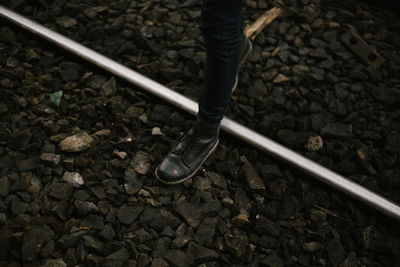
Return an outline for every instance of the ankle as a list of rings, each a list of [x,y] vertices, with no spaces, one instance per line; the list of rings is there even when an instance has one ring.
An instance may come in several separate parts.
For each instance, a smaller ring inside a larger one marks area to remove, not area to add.
[[[199,131],[201,135],[208,136],[213,136],[217,137],[219,134],[219,127],[213,128],[205,127],[201,125],[199,127]]]
[[[219,134],[219,126],[215,127],[210,127],[209,125],[205,125],[203,122],[202,124],[198,118],[196,120],[196,124],[197,124],[199,128],[199,132],[201,135],[208,136],[213,136],[217,137]]]

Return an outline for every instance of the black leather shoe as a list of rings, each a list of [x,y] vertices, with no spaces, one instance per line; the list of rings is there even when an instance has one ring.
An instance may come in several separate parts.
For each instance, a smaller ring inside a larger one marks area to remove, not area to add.
[[[178,144],[166,157],[157,168],[155,172],[156,178],[163,183],[171,185],[175,185],[181,183],[190,178],[198,171],[204,162],[215,150],[218,144],[218,135],[219,129],[202,129],[197,122],[183,137]]]
[[[245,36],[244,37],[241,41],[240,47],[241,45],[240,52],[240,59],[239,68],[245,61],[247,57],[251,52],[253,48],[252,46],[252,42]],[[234,85],[232,89],[232,94],[237,87],[238,83],[238,75],[237,73],[236,78]]]

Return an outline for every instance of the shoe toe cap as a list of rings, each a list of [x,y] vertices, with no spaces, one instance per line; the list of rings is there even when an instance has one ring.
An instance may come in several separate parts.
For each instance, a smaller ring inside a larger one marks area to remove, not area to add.
[[[173,160],[167,159],[166,158],[159,166],[156,171],[156,175],[158,179],[165,183],[169,183],[171,184],[178,183],[187,176],[185,168],[182,164],[178,164],[181,162],[174,162]]]

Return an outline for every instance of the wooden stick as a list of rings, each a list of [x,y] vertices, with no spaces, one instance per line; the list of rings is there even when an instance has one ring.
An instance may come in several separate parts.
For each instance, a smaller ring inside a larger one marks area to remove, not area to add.
[[[328,210],[328,209],[322,207],[317,204],[314,204],[314,208],[315,207],[320,210],[326,213],[327,214],[342,220],[345,221],[354,223],[356,225],[363,226],[362,224],[352,221],[354,220],[343,218],[345,217],[340,216],[333,212]]]
[[[267,11],[254,22],[253,24],[246,26],[245,31],[244,29],[245,34],[249,39],[254,40],[257,35],[269,24],[277,17],[281,15],[283,11],[281,8],[275,7]]]

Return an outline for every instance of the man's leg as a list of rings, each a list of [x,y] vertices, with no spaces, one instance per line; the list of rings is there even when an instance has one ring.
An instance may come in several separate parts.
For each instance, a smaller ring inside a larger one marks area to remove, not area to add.
[[[232,91],[238,70],[240,58],[240,44],[243,37],[242,14],[243,0],[226,0],[222,1],[210,0],[203,0],[202,12],[200,23],[200,27],[202,31],[207,53],[205,68],[205,79],[203,89],[199,98],[199,107],[198,118],[202,127],[214,128],[218,127],[228,107]]]
[[[243,0],[203,0],[200,25],[207,51],[207,55],[205,67],[205,78],[204,85],[199,98],[199,110],[196,123],[184,136],[177,145],[167,156],[157,168],[155,174],[158,180],[167,184],[178,184],[192,177],[208,157],[216,148],[218,144],[219,125],[228,107],[230,98],[237,74],[240,58],[240,46],[243,36],[242,29],[242,14]]]

